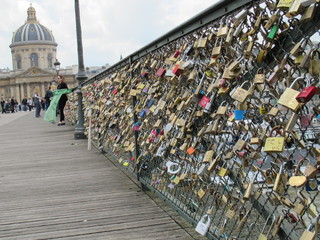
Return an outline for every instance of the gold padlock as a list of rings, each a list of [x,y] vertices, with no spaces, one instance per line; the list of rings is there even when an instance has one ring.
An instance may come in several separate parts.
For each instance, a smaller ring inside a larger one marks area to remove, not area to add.
[[[249,95],[252,95],[252,90],[252,86],[249,81],[247,81],[243,82],[240,86],[241,87],[236,88],[236,90],[231,94],[231,98],[232,98],[237,101],[241,103],[243,103]],[[246,84],[250,84],[250,87],[247,89],[249,90],[247,90],[242,87]]]
[[[270,131],[270,135],[266,140],[264,147],[264,152],[272,153],[283,152],[284,148],[285,139],[284,134],[279,131],[280,127],[281,126],[276,126]],[[273,132],[276,131],[277,129],[278,134],[281,134],[281,136],[275,137],[271,137]]]
[[[263,68],[259,68],[257,71],[256,75],[255,73],[254,83],[258,84],[262,84],[265,83],[266,78],[265,74],[263,70]]]
[[[296,99],[300,92],[294,89],[293,88],[296,82],[305,78],[301,77],[297,77],[292,83],[289,88],[286,88],[286,89],[282,95],[280,97],[278,103],[279,104],[288,108],[296,112],[303,104],[298,102]]]

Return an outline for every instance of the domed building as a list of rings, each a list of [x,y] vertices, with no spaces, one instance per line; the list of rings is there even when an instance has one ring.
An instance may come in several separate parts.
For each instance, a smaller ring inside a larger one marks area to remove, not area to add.
[[[30,4],[30,6],[27,10],[27,21],[13,33],[12,41],[9,47],[11,48],[13,70],[5,74],[0,74],[0,96],[6,99],[14,96],[20,103],[23,97],[32,97],[34,88],[38,85],[40,87],[42,96],[44,96],[46,91],[50,85],[54,83],[56,72],[54,65],[57,57],[57,44],[51,31],[37,21],[35,8]],[[64,75],[69,87],[72,87],[76,85],[75,75],[72,70],[60,70],[60,73]]]
[[[44,69],[49,68],[49,69],[53,68],[53,63],[56,58],[56,52],[57,44],[55,40],[51,31],[37,21],[36,14],[34,7],[30,6],[27,11],[28,16],[26,23],[19,28],[13,34],[12,42],[10,46],[12,54],[13,70],[20,70],[27,69],[31,67],[38,67]]]

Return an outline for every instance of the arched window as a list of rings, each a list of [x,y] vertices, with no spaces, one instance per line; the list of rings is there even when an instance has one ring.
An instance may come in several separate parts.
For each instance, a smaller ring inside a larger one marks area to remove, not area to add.
[[[38,65],[38,54],[34,53],[33,52],[30,56],[31,63],[31,67],[37,67]]]
[[[49,53],[47,57],[48,64],[48,68],[52,68],[53,66],[53,60],[52,62],[53,58],[51,53]]]
[[[16,63],[17,69],[22,69],[21,62],[21,56],[20,55],[16,55]]]

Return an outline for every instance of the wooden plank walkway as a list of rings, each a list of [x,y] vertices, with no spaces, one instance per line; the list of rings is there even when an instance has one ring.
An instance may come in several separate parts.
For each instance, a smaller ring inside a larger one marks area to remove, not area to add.
[[[57,126],[46,122],[41,118],[34,118],[34,112],[20,113],[0,115],[0,239],[32,239],[138,239],[194,239],[122,172],[96,150],[87,151],[87,140],[75,140],[73,135],[74,127],[69,125]]]

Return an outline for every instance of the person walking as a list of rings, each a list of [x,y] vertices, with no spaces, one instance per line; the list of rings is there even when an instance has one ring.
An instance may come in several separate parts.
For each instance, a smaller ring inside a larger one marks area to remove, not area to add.
[[[21,102],[22,106],[22,110],[25,111],[27,111],[28,99],[25,97],[24,97]]]
[[[40,117],[41,105],[40,89],[37,85],[34,90],[34,102],[36,109],[35,117],[38,117],[36,118]]]
[[[51,87],[50,85],[45,95],[45,109],[47,110],[50,105],[51,99],[53,97],[53,93],[51,89]]]
[[[1,97],[1,102],[2,114],[5,113],[6,113],[5,108],[5,101],[3,97]]]
[[[31,111],[33,107],[33,102],[31,98],[29,96],[29,99],[27,101],[27,106],[28,104],[29,111]]]
[[[64,108],[68,99],[67,95],[65,94],[63,94],[60,98],[60,99],[58,103],[58,107],[60,116],[60,120],[58,124],[58,126],[66,125],[65,124],[65,119],[64,112]],[[57,78],[58,84],[57,89],[68,89],[68,87],[65,81],[65,80],[64,76],[60,75],[59,74]]]
[[[15,100],[13,96],[12,96],[10,101],[11,113],[14,113],[15,107]]]

